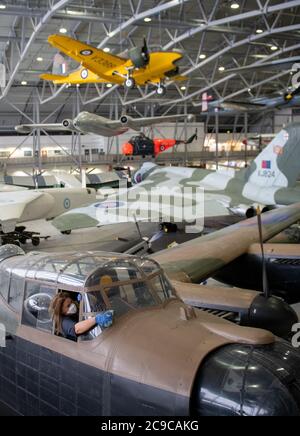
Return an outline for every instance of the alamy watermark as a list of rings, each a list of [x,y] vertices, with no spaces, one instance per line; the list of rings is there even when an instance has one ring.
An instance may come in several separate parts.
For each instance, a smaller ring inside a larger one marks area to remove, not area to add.
[[[0,348],[5,348],[6,346],[6,328],[4,324],[0,323]]]
[[[180,186],[169,187],[163,186],[155,186],[147,187],[136,185],[132,190],[121,190],[121,192],[105,200],[94,205],[97,221],[102,224],[111,224],[134,221],[158,223],[169,223],[184,224],[186,233],[197,233],[202,231],[204,226],[204,189],[197,186],[184,187]]]
[[[292,346],[295,348],[300,348],[300,323],[296,323],[298,324],[294,324],[292,328],[292,332],[295,333],[293,337],[292,338]]]
[[[295,73],[292,78],[292,86],[294,90],[295,90],[300,87],[300,63],[295,63],[292,68],[292,71],[295,71]]]

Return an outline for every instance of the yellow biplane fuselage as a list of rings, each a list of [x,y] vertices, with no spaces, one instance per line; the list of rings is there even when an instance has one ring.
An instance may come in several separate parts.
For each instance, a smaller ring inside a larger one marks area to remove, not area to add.
[[[150,83],[158,85],[167,80],[170,76],[174,76],[172,80],[182,80],[186,77],[176,75],[177,69],[175,63],[182,58],[182,54],[175,52],[154,52],[149,54],[149,60],[146,66],[142,68],[136,68],[131,59],[127,59],[113,55],[66,36],[56,35],[52,35],[47,39],[52,45],[81,64],[81,67],[68,75],[63,75],[45,74],[41,76],[42,79],[52,81],[57,84],[69,83],[70,84],[95,83],[114,83],[120,85],[124,83],[124,80],[130,76],[138,86],[144,85]]]

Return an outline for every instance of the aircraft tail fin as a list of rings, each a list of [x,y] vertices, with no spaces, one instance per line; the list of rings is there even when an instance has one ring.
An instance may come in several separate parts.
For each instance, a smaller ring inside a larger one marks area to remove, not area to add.
[[[245,173],[246,181],[250,182],[258,186],[265,187],[294,187],[298,179],[300,172],[300,123],[292,123],[279,132],[266,148],[262,151]]]

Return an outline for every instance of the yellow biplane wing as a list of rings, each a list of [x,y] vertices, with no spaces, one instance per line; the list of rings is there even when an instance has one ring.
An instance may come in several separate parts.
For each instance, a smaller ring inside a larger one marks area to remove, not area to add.
[[[78,62],[86,69],[108,82],[111,82],[111,75],[113,70],[127,63],[127,59],[112,55],[94,47],[71,38],[67,36],[55,35],[48,36],[48,42],[53,46],[65,54]]]

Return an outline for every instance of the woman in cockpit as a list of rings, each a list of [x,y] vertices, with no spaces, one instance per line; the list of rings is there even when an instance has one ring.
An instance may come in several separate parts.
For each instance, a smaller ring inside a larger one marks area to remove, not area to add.
[[[92,318],[79,322],[78,321],[78,304],[71,298],[69,293],[65,292],[59,292],[52,301],[50,307],[50,312],[52,315],[55,325],[55,335],[62,336],[73,341],[77,341],[78,336],[83,335],[98,325],[102,328],[109,327],[112,323],[112,315],[111,311],[103,312]]]

